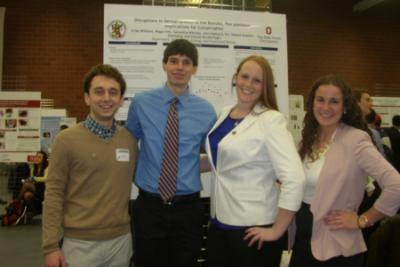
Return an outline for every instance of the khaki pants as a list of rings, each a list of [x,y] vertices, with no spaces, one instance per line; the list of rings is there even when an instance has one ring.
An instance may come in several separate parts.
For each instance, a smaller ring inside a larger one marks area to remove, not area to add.
[[[113,239],[98,241],[90,241],[68,238],[64,238],[62,249],[62,251],[67,261],[68,267],[127,267],[129,266],[132,253],[132,249],[131,232]]]

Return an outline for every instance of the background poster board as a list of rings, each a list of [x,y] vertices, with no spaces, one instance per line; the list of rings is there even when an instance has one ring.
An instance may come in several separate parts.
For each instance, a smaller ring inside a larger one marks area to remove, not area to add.
[[[117,120],[126,120],[129,105],[133,96],[137,93],[162,86],[166,82],[166,77],[162,67],[163,52],[167,44],[172,40],[182,38],[187,39],[195,44],[199,52],[199,61],[197,73],[191,78],[190,89],[193,93],[210,101],[218,113],[223,107],[236,101],[235,93],[232,89],[232,78],[237,66],[242,59],[253,54],[263,55],[270,63],[274,73],[278,103],[280,110],[288,117],[289,113],[288,100],[288,77],[287,54],[286,15],[274,14],[266,12],[255,12],[209,9],[177,7],[166,7],[104,4],[104,63],[110,64],[118,68],[123,74],[127,82],[127,88],[124,104],[116,115]],[[200,194],[204,197],[210,195],[210,174],[202,174],[203,190]],[[135,198],[137,194],[137,188],[133,186],[131,198]]]
[[[400,115],[400,97],[372,97],[373,101],[373,107],[377,114],[378,113],[382,118],[382,122],[381,127],[386,128],[391,127],[392,125],[392,117],[395,115]]]
[[[40,150],[40,137],[41,113],[40,106],[41,92],[12,92],[0,91],[0,162],[27,162],[29,155],[33,155]]]
[[[275,79],[278,102],[281,111],[288,116],[288,81],[287,58],[286,15],[274,14],[266,12],[254,12],[176,7],[164,7],[129,5],[116,5],[106,4],[104,8],[104,62],[115,66],[123,73],[128,85],[125,103],[117,115],[117,120],[125,120],[131,97],[136,93],[162,86],[166,79],[162,66],[162,57],[166,44],[175,39],[184,38],[193,42],[199,50],[199,64],[197,73],[192,78],[190,86],[192,92],[207,99],[213,104],[217,111],[236,100],[235,94],[232,90],[232,77],[239,62],[245,57],[252,54],[259,54],[268,59],[273,68]]]
[[[60,125],[67,115],[67,111],[64,109],[42,109],[41,118],[42,123],[41,130],[41,150],[49,155],[51,152],[51,146],[56,135],[60,130]]]
[[[303,95],[289,95],[289,110],[288,127],[293,136],[296,145],[298,145],[301,140],[301,132],[303,128],[303,120],[305,115],[304,106],[304,99]]]

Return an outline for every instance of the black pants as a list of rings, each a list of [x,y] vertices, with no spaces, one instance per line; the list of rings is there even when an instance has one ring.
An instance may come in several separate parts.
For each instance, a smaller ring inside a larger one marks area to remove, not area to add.
[[[248,241],[243,240],[246,229],[234,230],[224,230],[217,227],[212,223],[209,229],[207,240],[206,261],[206,267],[245,267],[249,266],[254,267],[280,267],[281,256],[285,245],[285,238],[283,237],[276,241],[272,242],[264,242],[261,250],[257,250],[257,244],[252,244],[254,245],[248,248]]]
[[[133,212],[134,244],[134,259],[135,267],[192,267],[198,266],[197,260],[200,254],[202,235],[202,225],[204,213],[203,203],[200,198],[180,201],[169,205],[163,203],[161,199],[140,194],[134,204]]]
[[[363,264],[363,253],[348,257],[340,256],[332,258],[326,261],[319,261],[312,256],[311,245],[312,226],[313,220],[313,216],[310,210],[310,205],[303,203],[299,211],[296,215],[296,225],[297,227],[295,241],[289,267],[361,267]]]

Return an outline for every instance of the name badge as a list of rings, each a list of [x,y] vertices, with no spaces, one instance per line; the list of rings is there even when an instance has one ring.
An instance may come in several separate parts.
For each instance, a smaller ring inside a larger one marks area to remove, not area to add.
[[[117,148],[116,151],[116,160],[120,162],[129,162],[130,157],[129,153],[129,149],[119,148]]]

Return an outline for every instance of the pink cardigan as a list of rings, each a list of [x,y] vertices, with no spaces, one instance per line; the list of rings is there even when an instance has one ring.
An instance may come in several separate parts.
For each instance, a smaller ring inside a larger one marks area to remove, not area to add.
[[[329,230],[323,219],[330,211],[337,210],[342,210],[357,211],[362,200],[368,175],[374,178],[382,188],[382,193],[373,206],[381,212],[390,216],[395,214],[400,205],[400,175],[381,155],[372,143],[370,137],[365,132],[343,124],[338,127],[332,143],[326,155],[326,159],[321,171],[320,176],[317,183],[316,190],[310,209],[313,214],[313,227],[311,243],[312,251],[314,257],[321,261],[326,260],[339,255],[348,256],[354,255],[365,251],[366,247],[360,230],[337,230],[333,231]]]

